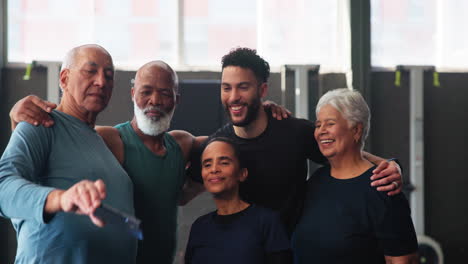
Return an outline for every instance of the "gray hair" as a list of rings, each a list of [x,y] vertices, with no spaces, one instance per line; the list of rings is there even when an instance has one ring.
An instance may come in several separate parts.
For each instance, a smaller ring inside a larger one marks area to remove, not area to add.
[[[76,56],[81,46],[73,48],[67,52],[62,62],[62,63],[60,70],[60,74],[63,70],[72,68],[75,62]],[[60,82],[59,83],[59,84],[61,92],[63,92],[63,88]]]
[[[62,63],[61,67],[60,72],[64,70],[65,69],[70,69],[75,62],[75,58],[78,50],[78,48],[76,47],[67,52],[62,62]]]
[[[362,150],[364,148],[365,142],[369,133],[370,125],[370,111],[368,106],[366,102],[362,96],[358,91],[345,88],[338,89],[332,90],[324,94],[320,99],[316,107],[316,115],[317,117],[321,108],[326,105],[330,105],[339,111],[352,127],[360,122],[363,125],[361,138],[359,140],[360,145]]]
[[[106,52],[108,56],[112,58],[108,51],[106,49],[99,45],[95,44],[84,44],[86,45],[81,45],[73,48],[67,52],[62,62],[61,68],[60,71],[64,70],[65,69],[69,69],[74,65],[77,53],[82,49],[85,48],[97,48],[101,49]]]
[[[160,60],[155,60],[157,61],[151,61],[147,63],[140,67],[136,73],[134,78],[130,80],[131,85],[133,88],[136,78],[137,80],[138,73],[144,69],[151,67],[156,67],[162,69],[171,74],[173,82],[173,89],[176,95],[179,94],[179,82],[177,73],[165,62]]]

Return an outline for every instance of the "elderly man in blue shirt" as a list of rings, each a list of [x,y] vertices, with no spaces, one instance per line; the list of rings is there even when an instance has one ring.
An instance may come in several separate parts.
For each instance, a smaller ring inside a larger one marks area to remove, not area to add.
[[[97,115],[107,106],[112,93],[114,78],[114,68],[111,56],[105,49],[97,45],[84,45],[72,49],[65,58],[60,75],[60,84],[63,92],[63,96],[59,105],[51,114],[55,122],[55,126],[48,128],[40,126],[36,127],[24,122],[20,123],[13,133],[0,161],[0,216],[10,218],[17,233],[18,245],[15,263],[134,263],[136,254],[136,239],[116,226],[110,225],[103,228],[104,222],[94,215],[95,211],[103,202],[128,214],[133,214],[133,192],[131,180],[97,133],[94,128]]]

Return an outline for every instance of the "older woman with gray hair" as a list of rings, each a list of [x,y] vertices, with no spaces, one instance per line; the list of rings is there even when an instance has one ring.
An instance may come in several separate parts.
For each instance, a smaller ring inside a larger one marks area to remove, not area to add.
[[[302,217],[297,226],[292,240],[295,259],[295,263],[360,263],[418,263],[416,237],[407,200],[402,193],[391,197],[370,186],[370,177],[375,166],[361,155],[369,131],[370,121],[370,111],[363,97],[356,91],[345,89],[331,90],[321,97],[316,108],[316,127],[314,135],[321,152],[329,160],[329,165],[318,169],[308,182],[306,198]]]

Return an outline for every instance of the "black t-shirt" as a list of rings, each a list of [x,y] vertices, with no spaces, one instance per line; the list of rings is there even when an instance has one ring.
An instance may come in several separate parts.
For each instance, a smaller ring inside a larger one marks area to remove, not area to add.
[[[324,164],[325,160],[319,149],[314,137],[314,124],[307,120],[294,118],[279,120],[272,118],[270,113],[267,113],[269,117],[267,127],[263,133],[256,138],[246,139],[236,136],[232,124],[228,124],[221,128],[210,137],[225,137],[233,139],[240,147],[242,157],[248,170],[248,176],[246,181],[240,185],[240,196],[247,202],[256,204],[279,212],[289,234],[293,230],[301,211],[307,176],[307,159]],[[200,171],[200,155],[192,162],[195,173]],[[193,178],[202,183],[199,174]]]
[[[237,264],[256,264],[267,263],[267,255],[274,253],[280,253],[290,250],[290,243],[284,228],[279,219],[278,214],[268,209],[252,205],[238,213],[232,215],[224,216],[217,215],[216,211],[200,217],[192,225],[185,257],[185,263],[190,264],[230,263]],[[273,262],[276,263],[291,263],[287,260],[282,262]]]
[[[366,264],[385,263],[383,255],[394,256],[400,256],[409,254],[417,251],[417,243],[415,231],[412,222],[408,203],[403,193],[393,196],[389,196],[384,192],[380,192],[370,185],[373,167],[358,177],[344,180],[333,178],[330,174],[330,167],[326,166],[317,170],[307,185],[307,191],[303,214],[293,235],[292,242],[296,263],[325,263],[329,264],[340,263],[353,263]]]

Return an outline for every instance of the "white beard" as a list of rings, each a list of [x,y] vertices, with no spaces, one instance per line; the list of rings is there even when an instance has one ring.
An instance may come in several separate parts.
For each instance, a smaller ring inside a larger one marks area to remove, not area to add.
[[[171,111],[167,113],[158,107],[148,107],[144,109],[140,109],[134,102],[134,113],[136,118],[136,122],[138,127],[145,135],[154,136],[160,135],[168,130],[171,122],[171,120],[175,110],[175,106]],[[160,117],[150,118],[145,115],[145,111],[146,111],[152,108],[156,109],[164,114]]]

